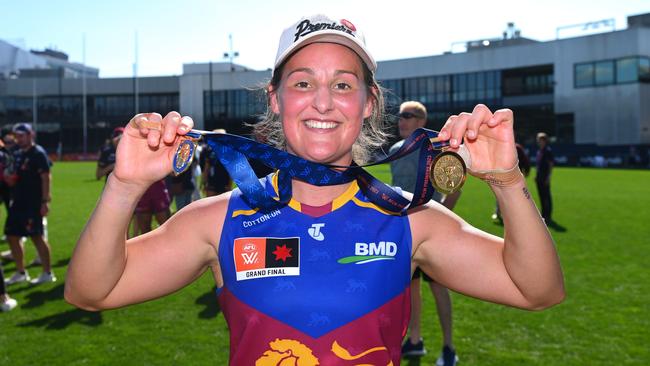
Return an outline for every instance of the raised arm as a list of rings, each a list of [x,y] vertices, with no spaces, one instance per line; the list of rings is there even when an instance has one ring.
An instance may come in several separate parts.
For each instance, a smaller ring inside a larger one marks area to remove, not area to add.
[[[414,262],[442,284],[454,290],[477,298],[527,309],[541,309],[561,302],[564,297],[563,277],[553,240],[544,223],[529,193],[522,175],[512,168],[518,167],[514,140],[512,111],[500,110],[493,114],[486,106],[478,105],[471,114],[467,113],[451,117],[441,131],[440,137],[450,140],[451,148],[458,148],[463,138],[471,157],[471,169],[473,174],[481,177],[488,182],[497,199],[504,221],[504,239],[481,231],[469,225],[456,215],[438,205],[431,204],[410,214],[414,243]]]
[[[164,118],[157,114],[143,114],[135,116],[126,128],[116,153],[116,163],[98,203],[78,241],[69,266],[65,289],[65,299],[74,305],[90,310],[114,308],[159,297],[177,290],[194,280],[209,266],[218,271],[216,249],[225,211],[227,197],[220,197],[196,203],[178,213],[163,225],[150,233],[126,241],[126,233],[129,221],[140,197],[152,183],[163,178],[170,173],[174,153],[184,135],[192,126],[192,120],[173,111]]]

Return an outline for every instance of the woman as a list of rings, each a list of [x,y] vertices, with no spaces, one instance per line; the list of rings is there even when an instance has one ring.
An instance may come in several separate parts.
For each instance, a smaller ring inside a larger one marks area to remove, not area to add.
[[[139,114],[132,119],[118,148],[116,167],[78,243],[69,267],[65,295],[70,303],[88,310],[115,308],[164,296],[192,282],[208,267],[213,271],[221,305],[231,331],[231,365],[277,365],[299,359],[302,365],[331,365],[352,361],[376,365],[399,364],[401,341],[408,322],[410,277],[414,268],[419,267],[444,286],[473,297],[526,309],[541,309],[560,302],[564,296],[562,274],[552,240],[520,176],[505,171],[516,165],[512,112],[505,110],[492,113],[484,106],[477,106],[473,112],[451,117],[439,134],[456,150],[464,136],[475,170],[484,172],[502,208],[507,241],[477,230],[434,201],[403,215],[390,214],[367,201],[355,182],[332,186],[315,186],[293,179],[291,203],[266,214],[246,205],[239,189],[192,203],[153,232],[125,242],[125,232],[131,212],[148,185],[170,173],[174,151],[193,124],[191,119],[172,112],[163,118],[157,114]],[[361,163],[369,145],[380,143],[376,123],[381,120],[383,98],[374,78],[376,65],[364,45],[362,36],[351,22],[318,16],[302,19],[283,33],[268,93],[268,119],[259,127],[272,142],[309,161],[348,166],[353,160]],[[268,190],[276,189],[273,174],[264,181]]]

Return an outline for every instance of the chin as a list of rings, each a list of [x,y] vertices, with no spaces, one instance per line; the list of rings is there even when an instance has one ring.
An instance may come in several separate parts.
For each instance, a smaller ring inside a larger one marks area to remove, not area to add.
[[[306,151],[305,154],[305,158],[308,160],[324,164],[336,164],[343,159],[344,156],[334,151],[327,149],[329,150],[314,149],[316,150]]]

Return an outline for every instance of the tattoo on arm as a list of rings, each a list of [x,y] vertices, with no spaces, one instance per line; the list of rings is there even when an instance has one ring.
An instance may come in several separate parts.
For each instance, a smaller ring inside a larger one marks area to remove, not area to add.
[[[528,191],[527,187],[523,187],[523,192],[525,197],[530,200],[531,198],[530,192]]]

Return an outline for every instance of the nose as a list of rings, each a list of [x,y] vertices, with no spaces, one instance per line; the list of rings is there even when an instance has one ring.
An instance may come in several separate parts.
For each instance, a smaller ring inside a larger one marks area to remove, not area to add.
[[[332,92],[328,86],[323,85],[323,86],[318,87],[315,93],[313,101],[313,106],[319,113],[323,114],[333,109],[333,103]]]

